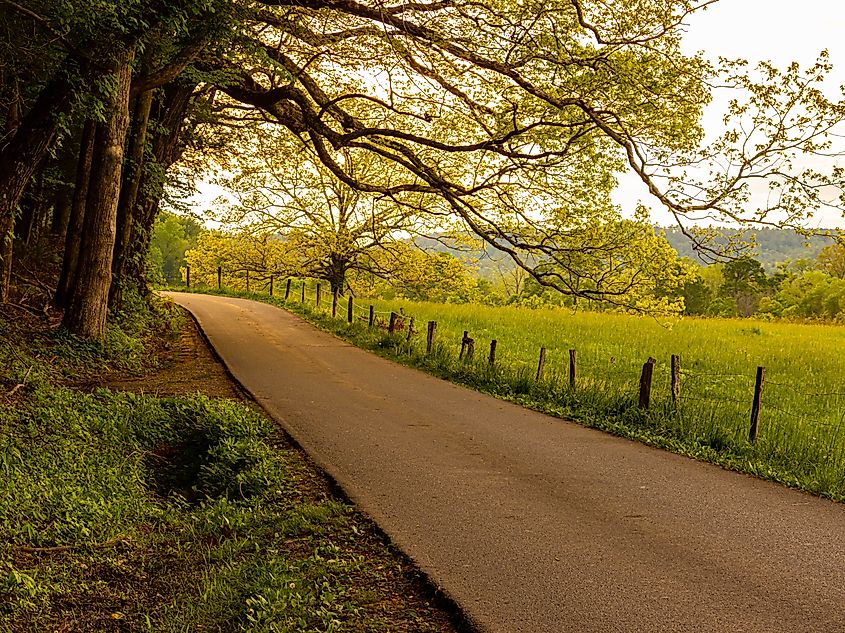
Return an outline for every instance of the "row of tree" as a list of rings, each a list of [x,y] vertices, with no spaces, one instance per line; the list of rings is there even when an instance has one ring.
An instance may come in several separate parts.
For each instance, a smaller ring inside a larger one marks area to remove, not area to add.
[[[694,278],[687,282],[681,290],[685,305],[685,313],[690,315],[795,318],[834,320],[839,321],[845,318],[845,245],[837,243],[824,247],[815,259],[800,259],[781,263],[773,273],[769,274],[758,260],[747,256],[722,264],[699,268]]]
[[[749,68],[741,62],[713,66],[700,57],[680,53],[684,20],[710,2],[691,0],[513,2],[448,0],[387,4],[379,0],[103,0],[1,0],[0,17],[0,301],[10,301],[16,261],[37,260],[46,242],[60,258],[54,277],[38,271],[38,284],[50,286],[66,327],[85,338],[102,338],[109,308],[120,308],[123,294],[134,285],[144,291],[151,232],[161,205],[191,187],[195,178],[215,168],[238,194],[226,211],[230,218],[281,235],[337,289],[349,273],[391,275],[390,256],[366,257],[373,247],[407,258],[397,245],[409,234],[448,230],[467,232],[501,252],[537,283],[572,297],[644,310],[675,310],[669,295],[656,292],[661,269],[673,285],[688,273],[670,263],[666,245],[651,234],[643,216],[626,221],[610,200],[617,171],[630,170],[681,225],[702,214],[738,222],[799,223],[804,215],[832,203],[829,192],[840,187],[841,171],[797,168],[801,152],[830,156],[845,106],[827,99],[819,88],[830,68],[825,55],[810,69]],[[728,131],[704,148],[699,118],[716,84],[729,84],[743,96],[731,102]],[[685,230],[701,252],[715,256],[725,249],[708,234]],[[770,195],[762,206],[750,204],[749,182],[768,181]],[[310,235],[331,236],[336,259],[319,256]]]
[[[246,290],[249,277],[252,290],[268,292],[271,274],[278,285],[288,277],[314,278],[326,282],[327,290],[364,296],[456,303],[476,302],[497,305],[520,305],[529,307],[562,306],[593,310],[620,310],[618,302],[582,301],[545,287],[509,260],[500,258],[482,267],[488,256],[468,239],[466,252],[461,252],[460,243],[452,239],[440,251],[430,246],[446,241],[429,239],[429,249],[419,248],[419,240],[407,239],[388,242],[354,254],[333,252],[339,241],[315,231],[308,235],[273,233],[261,227],[248,227],[230,232],[206,229],[189,217],[164,213],[153,232],[151,259],[154,283],[184,285],[188,266],[193,284],[216,287],[218,266],[223,272],[222,283],[229,288]],[[816,258],[782,262],[771,275],[757,259],[747,256],[704,267],[667,249],[659,233],[654,240],[661,248],[654,276],[633,286],[623,309],[650,305],[650,312],[701,316],[822,319],[839,321],[845,317],[845,245],[835,243],[821,249]],[[346,258],[342,285],[332,285],[336,270],[330,263]],[[310,247],[303,248],[302,239],[311,239]],[[648,252],[641,243],[635,248]],[[603,271],[612,278],[612,269]]]
[[[60,256],[59,271],[43,280],[54,284],[53,304],[64,312],[64,325],[80,337],[102,338],[109,306],[120,307],[123,291],[130,283],[144,287],[146,275],[143,265],[153,223],[164,192],[165,172],[178,160],[186,144],[185,129],[205,98],[199,77],[188,77],[185,71],[210,41],[218,41],[227,31],[226,22],[208,19],[218,11],[231,11],[226,2],[54,2],[48,0],[23,4],[4,2],[0,16],[4,42],[0,88],[4,142],[0,151],[0,234],[4,246],[0,258],[0,302],[10,300],[16,246],[19,260],[43,249],[45,240]]]

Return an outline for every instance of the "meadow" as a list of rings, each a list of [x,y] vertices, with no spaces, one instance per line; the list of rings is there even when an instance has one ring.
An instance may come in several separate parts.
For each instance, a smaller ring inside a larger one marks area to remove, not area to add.
[[[294,285],[286,307],[359,345],[447,378],[546,412],[837,499],[845,499],[845,326],[770,322],[747,319],[707,319],[685,318],[668,321],[645,316],[552,309],[534,309],[355,298],[353,326],[346,324],[346,298],[340,300],[335,319],[331,318],[331,297],[324,294],[318,310],[313,285],[308,285],[306,303],[300,303],[300,286]],[[748,438],[756,369],[760,365],[766,370],[758,435],[753,444]],[[639,377],[648,357],[656,358],[650,410],[642,411],[637,405]],[[677,407],[672,405],[670,385],[670,355],[681,357],[681,397]],[[464,330],[476,341],[473,360],[458,359]],[[403,315],[403,329],[390,337],[385,330],[391,310]],[[426,322],[437,321],[436,349],[426,355]],[[568,377],[570,348],[577,350],[577,379],[573,390]],[[540,347],[546,347],[545,374],[539,383],[535,381]],[[495,366],[487,363],[491,338],[497,341]],[[369,305],[374,305],[378,327],[368,328]],[[285,301],[257,293],[252,296],[283,305]],[[406,328],[413,316],[415,330],[409,339]]]

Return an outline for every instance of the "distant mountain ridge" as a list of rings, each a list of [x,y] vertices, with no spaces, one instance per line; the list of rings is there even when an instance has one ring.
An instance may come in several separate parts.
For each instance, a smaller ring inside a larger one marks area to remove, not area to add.
[[[740,235],[746,239],[753,234],[756,244],[750,255],[762,263],[765,268],[771,271],[780,263],[802,259],[815,259],[821,250],[835,241],[833,238],[822,236],[805,237],[790,229],[767,228],[753,230],[721,229],[721,233],[729,237]],[[657,231],[662,231],[670,245],[683,257],[687,257],[698,262],[702,261],[691,245],[689,240],[678,227],[657,227]]]
[[[735,229],[722,229],[721,233],[728,237],[734,237],[740,233],[746,240],[754,234],[756,243],[750,255],[762,263],[769,272],[773,272],[779,263],[803,259],[815,259],[822,248],[835,242],[833,238],[822,236],[805,237],[790,229],[763,228],[752,231]],[[489,278],[497,276],[497,271],[504,272],[511,269],[515,266],[510,257],[487,244],[481,250],[457,246],[457,241],[441,236],[416,236],[412,241],[415,246],[430,252],[444,252],[475,265],[480,276]],[[655,227],[655,231],[664,233],[666,239],[680,256],[689,258],[696,262],[705,263],[694,250],[688,238],[676,227]]]

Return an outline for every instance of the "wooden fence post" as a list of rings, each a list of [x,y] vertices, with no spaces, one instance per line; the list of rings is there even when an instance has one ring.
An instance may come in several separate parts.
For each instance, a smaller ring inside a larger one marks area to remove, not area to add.
[[[490,350],[488,360],[490,367],[494,366],[495,362],[497,345],[497,340],[493,339],[490,344]]]
[[[461,349],[459,355],[459,360],[462,360],[465,354],[468,340],[469,338],[468,331],[464,331],[461,341]]]
[[[369,315],[368,324],[371,329],[374,325],[374,317],[375,319],[374,310],[374,306],[370,304],[369,309]]]
[[[643,409],[648,409],[650,404],[650,398],[653,374],[656,359],[650,357],[643,366],[639,387],[639,407]]]
[[[406,342],[410,342],[414,331],[415,319],[414,317],[411,317],[409,323],[407,333]]]
[[[576,382],[576,349],[569,349],[569,383],[570,389],[574,389]]]
[[[249,270],[246,270],[246,291],[249,292],[250,290],[250,279]]]
[[[765,374],[765,367],[757,367],[755,386],[749,433],[749,442],[755,442],[758,430],[759,420],[761,409],[762,394]]]
[[[398,317],[398,314],[392,311],[391,310],[388,332],[389,334],[393,334],[395,330]]]
[[[429,321],[428,324],[427,340],[426,345],[426,354],[430,355],[432,351],[436,335],[437,321]]]
[[[303,279],[301,289],[301,302],[304,303],[305,301],[306,287],[306,283]]]
[[[333,293],[332,298],[332,318],[336,318],[337,310],[338,296],[338,292],[336,289]]]
[[[347,313],[347,322],[352,325],[353,321],[353,297],[351,294],[348,298]]]
[[[186,287],[189,288],[191,287],[190,278],[190,266],[186,266]]]
[[[286,282],[285,296],[284,297],[285,302],[287,302],[290,293],[291,283],[292,280],[289,277]]]
[[[319,308],[321,300],[321,284],[317,282],[316,289],[316,295],[315,308]]]
[[[466,354],[465,359],[467,362],[471,362],[473,358],[474,354],[474,338],[468,338],[467,341]]]
[[[222,289],[222,267],[218,266],[217,270],[218,286],[218,290]]]
[[[680,404],[681,385],[680,381],[681,361],[679,355],[673,354],[671,357],[671,395],[673,408],[677,410]]]
[[[535,380],[536,382],[540,382],[543,377],[545,361],[546,351],[546,347],[541,347],[540,349],[538,365]]]
[[[272,273],[269,277],[269,296],[273,297],[274,293],[274,277]]]

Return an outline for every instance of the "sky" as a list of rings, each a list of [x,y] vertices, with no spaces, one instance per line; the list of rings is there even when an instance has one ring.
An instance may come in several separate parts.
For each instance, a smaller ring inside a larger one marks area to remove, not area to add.
[[[683,42],[684,52],[691,54],[702,50],[705,57],[715,62],[719,57],[747,59],[751,64],[764,60],[773,62],[781,68],[796,60],[803,67],[811,65],[823,49],[827,49],[834,68],[826,92],[829,98],[837,97],[839,86],[845,85],[845,2],[837,0],[720,0],[705,10],[690,16]],[[640,181],[631,176],[623,175],[614,199],[627,212],[633,209],[639,200],[652,209],[652,219],[659,224],[668,225],[672,223],[671,216],[658,208],[659,204],[651,198]],[[705,115],[704,124],[706,132],[712,132],[719,126],[722,105],[716,103]],[[816,222],[823,227],[845,226],[845,220],[831,212],[819,217]]]

